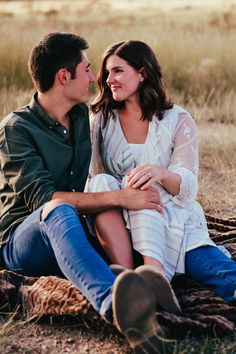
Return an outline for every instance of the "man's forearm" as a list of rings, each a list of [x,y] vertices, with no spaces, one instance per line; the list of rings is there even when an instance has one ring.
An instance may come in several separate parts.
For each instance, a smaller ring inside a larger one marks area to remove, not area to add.
[[[60,199],[76,207],[81,214],[85,214],[96,213],[109,209],[122,206],[122,191],[118,190],[117,191],[105,192],[88,193],[84,192],[54,192],[51,199]]]
[[[120,190],[105,192],[85,193],[87,192],[54,192],[51,199],[60,199],[64,202],[74,205],[81,214],[85,214],[98,213],[105,210],[118,207],[136,210],[145,209],[153,209],[162,212],[162,204],[160,199],[160,195],[158,190],[152,188],[149,190],[142,191],[128,186],[124,189]]]

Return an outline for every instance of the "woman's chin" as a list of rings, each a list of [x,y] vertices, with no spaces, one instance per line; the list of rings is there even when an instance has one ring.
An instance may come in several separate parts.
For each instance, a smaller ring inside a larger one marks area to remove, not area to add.
[[[124,100],[124,98],[119,95],[113,95],[113,98],[114,100],[119,102]]]

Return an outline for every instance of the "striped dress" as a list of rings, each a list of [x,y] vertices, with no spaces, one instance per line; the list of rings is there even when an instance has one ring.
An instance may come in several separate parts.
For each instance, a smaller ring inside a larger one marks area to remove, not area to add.
[[[103,128],[103,117],[101,113],[95,115],[93,125],[93,148],[90,172],[90,178],[87,185],[87,191],[92,192],[117,190],[126,187],[126,174],[138,165],[146,162],[167,168],[181,177],[180,193],[176,196],[171,196],[158,182],[155,186],[159,191],[164,207],[163,214],[151,209],[139,210],[123,210],[123,214],[132,239],[133,248],[143,255],[153,257],[161,262],[167,276],[170,281],[175,273],[184,273],[185,252],[204,245],[215,245],[209,236],[203,210],[196,200],[198,185],[198,150],[195,124],[189,113],[180,107],[175,105],[172,109],[166,111],[161,122],[155,115],[149,125],[147,137],[138,161],[135,158],[122,130],[119,120],[118,111],[114,110],[114,117],[110,117],[107,123]]]

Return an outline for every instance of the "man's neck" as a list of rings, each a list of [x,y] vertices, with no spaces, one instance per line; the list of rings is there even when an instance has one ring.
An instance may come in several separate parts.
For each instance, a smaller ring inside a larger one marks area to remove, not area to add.
[[[73,106],[67,102],[66,102],[64,97],[62,97],[58,94],[59,93],[55,94],[49,90],[46,93],[38,92],[38,102],[43,109],[54,119],[64,125],[65,125],[65,122],[68,118],[68,112],[70,111]]]

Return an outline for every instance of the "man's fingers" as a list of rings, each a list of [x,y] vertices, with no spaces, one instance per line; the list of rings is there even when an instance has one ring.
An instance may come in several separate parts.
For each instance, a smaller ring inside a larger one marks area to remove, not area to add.
[[[160,198],[159,192],[156,190],[154,191],[152,191],[151,194],[148,195],[148,198],[151,204],[152,203],[158,205],[161,207],[163,207],[163,205]]]
[[[150,208],[151,209],[153,209],[161,213],[163,213],[163,206],[159,204],[153,203],[151,203]]]

